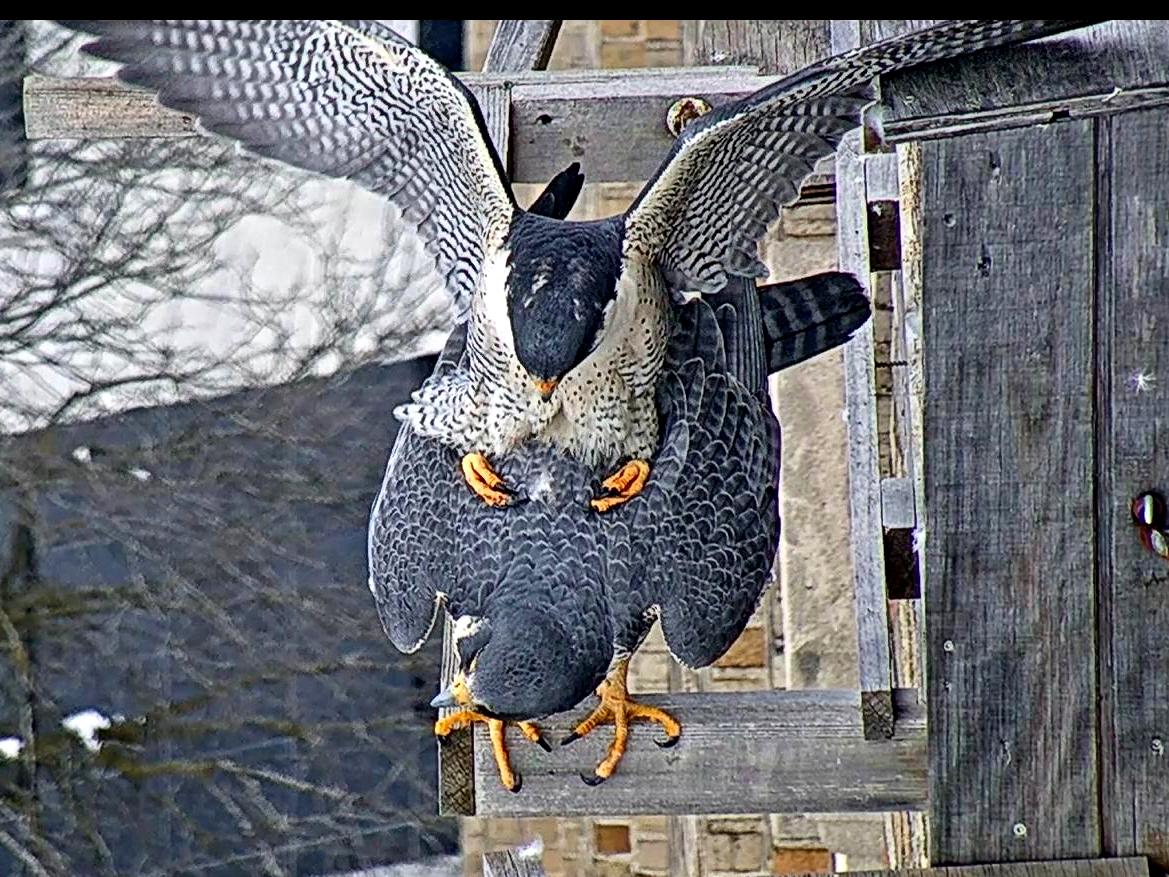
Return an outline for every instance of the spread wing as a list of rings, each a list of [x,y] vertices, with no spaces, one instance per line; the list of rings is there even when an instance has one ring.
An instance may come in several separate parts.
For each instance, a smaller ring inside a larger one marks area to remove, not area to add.
[[[739,282],[709,299],[697,299],[679,308],[658,399],[664,433],[648,485],[638,501],[628,504],[635,557],[644,560],[634,571],[632,589],[646,611],[656,606],[665,639],[675,658],[690,667],[706,666],[723,654],[743,630],[768,583],[779,532],[776,490],[780,460],[779,429],[767,397],[763,334],[758,293],[753,283]]]
[[[480,109],[471,93],[432,59],[378,22],[323,20],[87,20],[60,23],[100,37],[85,48],[90,54],[122,64],[119,79],[154,90],[163,105],[197,116],[202,127],[236,141],[251,152],[331,177],[346,178],[393,201],[419,232],[460,312],[475,288],[486,248],[505,233],[516,206],[499,159],[492,147]]]
[[[836,56],[776,82],[739,101],[721,107],[690,124],[677,139],[669,156],[626,214],[626,249],[655,258],[676,288],[710,293],[722,288],[729,277],[759,277],[766,273],[757,256],[757,243],[784,205],[792,202],[817,161],[833,152],[846,132],[858,125],[860,108],[872,98],[868,83],[877,75],[990,47],[1026,40],[1091,23],[1086,21],[953,21]]]
[[[634,555],[648,558],[639,589],[649,605],[656,605],[665,640],[676,659],[690,667],[703,667],[718,659],[741,633],[767,586],[779,533],[776,491],[779,463],[779,430],[768,404],[726,374],[711,371],[697,358],[665,378],[663,412],[670,425],[632,528],[641,546]]]
[[[389,458],[382,483],[371,510],[367,540],[368,584],[385,632],[398,650],[414,653],[431,633],[440,606],[451,598],[452,583],[458,581],[458,556],[465,533],[460,533],[455,525],[456,512],[465,489],[457,480],[458,464],[454,453],[437,442],[417,435],[408,425],[401,425]],[[458,364],[465,348],[465,324],[453,330],[435,368],[434,377],[440,377]]]

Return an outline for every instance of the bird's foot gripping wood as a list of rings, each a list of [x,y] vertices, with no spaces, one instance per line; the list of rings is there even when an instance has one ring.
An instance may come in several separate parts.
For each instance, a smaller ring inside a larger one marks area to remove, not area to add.
[[[510,792],[517,793],[522,789],[522,775],[511,767],[505,739],[505,727],[507,723],[501,720],[490,718],[477,712],[463,709],[436,720],[434,731],[439,738],[444,738],[454,731],[472,726],[475,722],[482,722],[487,724],[491,740],[493,753],[502,785]],[[516,724],[528,740],[541,746],[546,751],[550,752],[551,748],[536,725],[530,722],[517,722]]]
[[[589,504],[596,512],[605,512],[628,501],[642,492],[649,479],[651,468],[647,461],[638,459],[628,463],[601,483],[605,495],[592,499]]]
[[[522,497],[508,487],[501,476],[496,473],[483,453],[473,452],[463,456],[461,462],[462,473],[468,485],[475,494],[488,505],[497,508],[504,508],[522,501]]]
[[[627,748],[630,726],[633,721],[652,722],[661,725],[667,736],[665,740],[654,739],[654,743],[663,749],[676,745],[681,734],[681,725],[673,716],[661,709],[637,703],[630,699],[627,688],[628,659],[618,664],[607,679],[598,687],[597,693],[601,700],[600,705],[561,741],[561,745],[566,745],[588,734],[600,725],[613,724],[615,728],[614,738],[605,757],[595,768],[593,775],[580,774],[582,779],[587,785],[597,785],[613,775]]]

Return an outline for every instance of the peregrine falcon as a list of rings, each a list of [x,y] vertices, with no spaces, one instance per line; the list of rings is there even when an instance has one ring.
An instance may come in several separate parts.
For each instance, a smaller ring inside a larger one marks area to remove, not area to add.
[[[504,458],[501,471],[529,500],[497,515],[466,490],[454,468],[455,451],[404,425],[395,444],[369,523],[369,583],[385,630],[396,647],[412,652],[426,640],[442,608],[451,614],[459,669],[452,684],[432,704],[462,708],[435,723],[439,737],[475,721],[487,721],[502,785],[517,792],[522,782],[507,756],[503,725],[515,721],[528,739],[546,746],[533,720],[573,707],[595,688],[602,701],[564,743],[605,724],[614,724],[616,735],[606,757],[584,781],[593,784],[611,776],[625,751],[630,721],[652,721],[664,727],[664,746],[676,742],[682,730],[674,716],[630,700],[626,685],[627,662],[658,618],[673,656],[691,667],[705,666],[719,657],[741,633],[768,581],[779,530],[776,499],[780,436],[767,393],[766,374],[843,343],[869,316],[869,298],[852,276],[834,272],[760,289],[741,283],[676,309],[657,398],[663,437],[653,459],[655,474],[639,501],[598,516],[586,507],[597,471],[550,445],[528,443]],[[454,331],[431,380],[441,380],[469,356],[465,328]]]
[[[99,36],[86,50],[122,64],[120,78],[155,90],[163,104],[196,115],[203,126],[265,156],[359,184],[394,201],[422,236],[466,325],[467,355],[397,412],[418,434],[436,439],[459,454],[457,465],[470,489],[491,507],[511,506],[518,495],[497,470],[506,456],[531,441],[565,451],[579,463],[611,472],[588,502],[597,511],[610,511],[643,491],[660,438],[657,406],[670,328],[687,293],[713,294],[731,279],[763,275],[756,244],[820,158],[831,154],[872,96],[868,84],[881,73],[1066,30],[1085,21],[954,21],[845,53],[800,71],[695,120],[685,129],[657,173],[625,214],[591,223],[560,221],[519,209],[472,93],[442,67],[378,21],[285,20],[91,21],[63,22]]]

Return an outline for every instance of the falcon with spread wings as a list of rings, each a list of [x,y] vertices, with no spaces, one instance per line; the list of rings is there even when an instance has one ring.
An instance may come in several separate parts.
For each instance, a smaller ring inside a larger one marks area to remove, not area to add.
[[[237,141],[254,153],[359,184],[394,201],[421,235],[466,327],[466,357],[397,412],[414,430],[458,452],[458,469],[473,492],[493,508],[511,506],[518,496],[496,469],[507,455],[530,443],[552,446],[607,475],[589,503],[595,511],[608,511],[636,496],[646,486],[660,435],[656,403],[670,329],[685,292],[715,293],[731,278],[761,276],[756,244],[818,160],[832,153],[846,132],[856,127],[875,75],[1068,29],[1083,21],[953,21],[829,58],[691,122],[627,213],[591,223],[562,221],[519,209],[473,94],[432,59],[377,21],[299,20],[88,20],[62,23],[99,36],[86,51],[121,64],[120,78],[156,91],[163,104],[195,115],[204,128]]]

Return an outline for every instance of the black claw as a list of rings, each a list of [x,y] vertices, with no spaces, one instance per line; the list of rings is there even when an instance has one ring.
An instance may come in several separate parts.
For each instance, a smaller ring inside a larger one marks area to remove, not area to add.
[[[560,742],[560,746],[566,746],[580,738],[581,735],[578,734],[574,731],[563,738]]]
[[[659,748],[666,749],[674,747],[678,743],[680,736],[676,736],[668,737],[664,740],[653,738],[653,743],[659,747]]]
[[[536,743],[546,752],[552,752],[552,747],[541,733],[537,738]]]
[[[595,773],[591,775],[581,773],[580,776],[583,782],[587,785],[592,786],[596,786],[605,781],[605,778],[597,775]]]
[[[529,501],[529,497],[522,486],[513,487],[507,484],[503,484],[496,488],[508,495],[509,499],[506,507],[510,507],[527,503]]]
[[[514,794],[518,793],[521,791],[523,783],[523,778],[521,773],[517,770],[512,769],[515,777],[515,782],[514,786],[508,788],[508,791]]]

